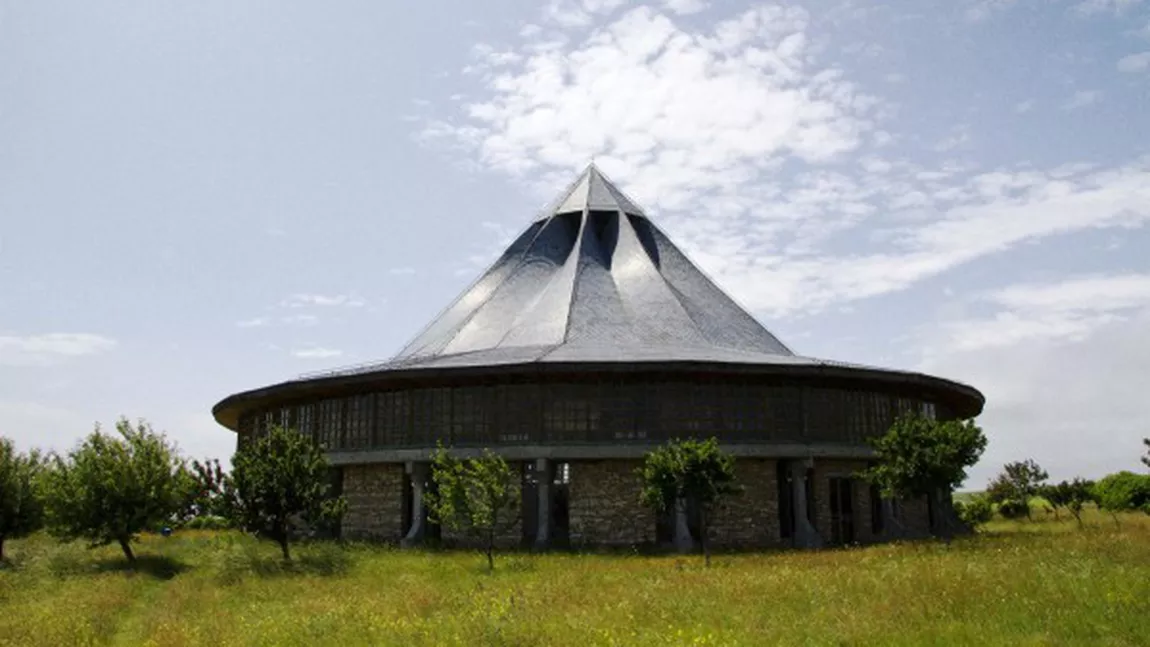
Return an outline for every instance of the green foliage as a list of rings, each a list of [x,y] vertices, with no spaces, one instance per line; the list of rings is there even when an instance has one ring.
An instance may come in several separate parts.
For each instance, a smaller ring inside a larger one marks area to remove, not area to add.
[[[284,560],[291,560],[289,541],[299,528],[298,521],[313,527],[338,522],[346,510],[346,501],[341,497],[333,497],[330,479],[331,467],[321,447],[310,438],[289,429],[273,425],[266,434],[242,446],[233,457],[233,469],[230,477],[223,478],[224,504],[228,517],[240,528],[279,543]]]
[[[1080,526],[1082,525],[1081,514],[1085,504],[1095,500],[1093,489],[1095,484],[1091,481],[1080,478],[1076,478],[1070,481],[1063,481],[1053,485],[1041,486],[1038,491],[1040,495],[1050,503],[1055,509],[1064,508],[1072,514]]]
[[[870,441],[875,451],[876,465],[862,473],[862,477],[878,487],[885,498],[915,498],[952,490],[965,480],[967,468],[975,464],[985,449],[987,441],[982,429],[970,420],[938,421],[912,412],[899,417],[885,434]]]
[[[191,461],[189,474],[193,481],[193,485],[184,515],[184,526],[189,528],[192,521],[201,518],[213,519],[204,527],[214,527],[219,519],[226,519],[229,511],[225,489],[227,481],[227,476],[218,459],[210,459],[203,462],[196,460]]]
[[[124,417],[116,423],[116,435],[103,433],[99,427],[65,457],[54,456],[43,478],[47,523],[50,532],[64,540],[85,539],[93,547],[117,542],[130,563],[136,562],[130,544],[143,531],[175,518],[185,505],[191,488],[191,479],[176,447],[142,420],[134,426]]]
[[[37,491],[39,476],[44,462],[39,453],[33,450],[26,454],[18,453],[10,439],[0,437],[0,563],[4,558],[4,540],[23,537],[39,529],[43,523],[44,514],[42,502]]]
[[[990,482],[986,492],[992,503],[998,504],[1000,513],[1008,517],[1016,513],[1030,517],[1029,500],[1037,495],[1048,477],[1047,472],[1031,459],[1009,463],[1004,466],[1003,472]]]
[[[659,512],[671,509],[680,501],[693,501],[700,508],[701,541],[707,564],[710,560],[707,540],[709,519],[713,508],[722,497],[739,492],[740,488],[735,483],[734,458],[721,450],[717,439],[713,437],[703,441],[693,440],[672,440],[646,454],[643,465],[638,470],[642,483],[640,498],[643,504]]]
[[[984,524],[991,520],[994,511],[991,503],[985,495],[979,494],[970,497],[964,501],[955,501],[955,509],[961,521],[970,528],[975,528]]]
[[[489,569],[493,570],[495,542],[497,535],[511,528],[518,519],[518,479],[503,458],[485,449],[478,458],[462,460],[440,445],[432,456],[431,475],[434,486],[424,493],[424,500],[432,520],[449,529],[461,532],[483,540]]]
[[[1112,512],[1140,510],[1150,515],[1150,475],[1143,475],[1127,471],[1123,471],[1106,476],[1095,484],[1093,493],[1100,508]]]
[[[1143,442],[1145,447],[1146,455],[1141,458],[1142,463],[1150,469],[1150,438],[1143,439]]]

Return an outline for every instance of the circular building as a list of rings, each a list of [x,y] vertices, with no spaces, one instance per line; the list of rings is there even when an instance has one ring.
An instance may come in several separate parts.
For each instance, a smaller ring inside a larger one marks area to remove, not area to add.
[[[837,544],[925,534],[942,511],[928,501],[886,501],[853,476],[872,456],[865,439],[883,433],[901,412],[916,411],[942,419],[974,417],[985,401],[975,388],[933,376],[803,357],[797,355],[707,278],[631,200],[591,166],[507,248],[488,270],[391,360],[297,379],[231,395],[213,407],[217,422],[237,432],[240,445],[277,423],[312,436],[326,448],[348,508],[341,530],[345,536],[416,543],[437,533],[422,505],[430,454],[439,442],[465,454],[490,447],[521,471],[522,515],[503,542],[536,545],[679,544],[698,538],[693,507],[661,519],[640,505],[636,470],[645,452],[669,439],[715,436],[734,456],[743,494],[726,500],[709,525],[712,543],[734,547]]]

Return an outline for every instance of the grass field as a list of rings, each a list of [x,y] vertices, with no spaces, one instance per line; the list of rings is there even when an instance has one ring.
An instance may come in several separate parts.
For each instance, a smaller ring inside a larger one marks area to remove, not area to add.
[[[477,554],[395,551],[377,547],[318,544],[298,547],[296,564],[286,570],[277,559],[277,548],[231,533],[185,532],[171,538],[145,537],[140,544],[141,565],[136,572],[126,571],[118,548],[90,550],[40,537],[7,543],[12,564],[0,571],[0,644],[9,645],[533,645],[714,645],[822,644],[1150,645],[1150,516],[1126,515],[1117,528],[1111,518],[1093,513],[1081,532],[1073,522],[994,522],[985,533],[951,543],[923,542],[829,551],[718,556],[708,571],[697,557],[551,554],[502,556],[490,575]]]

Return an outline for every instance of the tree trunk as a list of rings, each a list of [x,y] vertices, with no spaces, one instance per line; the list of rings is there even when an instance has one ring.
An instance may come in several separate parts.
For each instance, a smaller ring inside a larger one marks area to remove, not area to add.
[[[136,559],[130,545],[130,537],[126,538],[120,537],[118,542],[128,562],[133,566],[136,564]]]
[[[0,535],[0,562],[1,564],[4,560],[4,536]]]
[[[707,568],[711,568],[711,542],[707,539],[708,532],[707,515],[707,511],[706,507],[701,507],[699,511],[699,541],[703,546],[703,566]]]
[[[1082,529],[1083,525],[1081,518],[1081,513],[1079,512],[1074,512],[1073,510],[1071,511],[1075,518],[1077,522],[1079,530],[1080,529]]]
[[[273,529],[273,537],[281,547],[283,561],[290,562],[291,558],[289,547],[289,535],[287,528],[286,520],[280,520],[275,525]]]
[[[493,572],[494,568],[494,561],[493,557],[494,547],[494,534],[495,536],[494,527],[488,531],[486,547],[486,555],[488,563],[489,572]]]

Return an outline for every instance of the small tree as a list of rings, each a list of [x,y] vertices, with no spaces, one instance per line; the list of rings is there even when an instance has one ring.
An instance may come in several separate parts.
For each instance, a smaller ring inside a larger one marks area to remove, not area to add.
[[[185,505],[191,481],[176,447],[161,433],[155,433],[149,424],[141,419],[134,427],[125,417],[116,422],[116,435],[102,433],[99,427],[65,457],[54,456],[44,476],[46,513],[49,531],[66,541],[85,538],[92,547],[117,543],[130,563],[135,564],[131,543],[141,532],[174,518]]]
[[[706,566],[710,566],[709,523],[713,508],[723,497],[741,491],[734,483],[734,458],[720,449],[717,439],[713,437],[705,441],[689,440],[673,440],[647,453],[639,472],[642,482],[641,501],[658,513],[674,510],[680,501],[691,501],[698,505],[699,512],[700,540]]]
[[[970,420],[940,421],[911,412],[900,416],[885,434],[870,441],[874,449],[876,462],[874,466],[862,472],[861,476],[880,489],[882,496],[890,498],[906,498],[929,497],[937,510],[934,532],[948,538],[953,532],[954,515],[951,492],[965,480],[967,468],[975,464],[984,451],[987,441],[982,429]]]
[[[300,528],[300,524],[312,526],[337,522],[347,509],[343,497],[332,497],[330,464],[321,447],[310,438],[293,430],[273,425],[266,434],[242,446],[234,455],[231,475],[223,479],[227,514],[234,524],[247,531],[274,541],[279,545],[285,562],[291,560],[289,541]]]
[[[1001,509],[1017,509],[1024,512],[1028,519],[1031,519],[1029,501],[1037,495],[1048,477],[1047,472],[1031,459],[1006,464],[1003,471],[988,486],[987,493],[993,503],[998,503]]]
[[[1070,481],[1063,481],[1053,485],[1045,486],[1040,489],[1040,493],[1055,509],[1064,508],[1070,512],[1077,522],[1079,527],[1082,527],[1081,513],[1085,504],[1094,500],[1093,490],[1094,482],[1080,478],[1076,478]]]
[[[39,529],[43,523],[43,507],[37,491],[38,479],[43,462],[38,452],[33,450],[26,454],[17,453],[13,441],[6,438],[0,438],[0,564],[4,559],[4,543],[6,539],[24,537]]]
[[[1150,515],[1150,475],[1137,474],[1129,471],[1123,471],[1108,475],[1096,483],[1093,489],[1093,493],[1100,509],[1110,512],[1116,524],[1118,523],[1117,512],[1140,510]]]
[[[203,462],[194,459],[190,465],[190,474],[193,484],[184,515],[187,519],[208,518],[224,518],[228,516],[229,512],[226,489],[228,476],[224,471],[218,459],[210,459]]]
[[[517,478],[503,458],[485,449],[478,458],[462,460],[440,445],[432,456],[431,475],[435,486],[423,494],[431,520],[449,529],[469,535],[482,541],[489,569],[494,570],[495,537],[511,528],[518,520],[518,503]]]
[[[965,501],[955,501],[955,510],[960,520],[965,525],[973,529],[990,521],[993,516],[993,508],[990,502],[986,496],[981,494],[972,496]]]
[[[1143,440],[1146,450],[1146,455],[1141,458],[1142,463],[1150,469],[1150,437]]]

